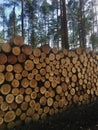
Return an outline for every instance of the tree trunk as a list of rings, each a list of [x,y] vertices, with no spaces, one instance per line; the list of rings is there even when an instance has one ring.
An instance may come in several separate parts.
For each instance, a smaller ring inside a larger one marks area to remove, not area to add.
[[[79,0],[79,4],[80,12],[80,36],[81,34],[80,39],[81,39],[80,42],[80,46],[83,48],[87,47],[86,46],[86,39],[85,36],[86,38],[85,31],[85,24],[83,18],[85,17],[83,13],[84,11],[83,6],[83,2],[84,4],[83,0]]]
[[[24,0],[22,0],[21,3],[22,9],[21,14],[21,18],[22,30],[22,36],[24,40]]]
[[[67,22],[66,9],[66,4],[65,0],[61,0],[60,2],[61,14],[61,26],[62,40],[62,48],[66,48],[69,49],[68,38],[68,33]]]
[[[59,17],[58,19],[59,16],[58,12],[59,14],[59,4],[58,0],[57,1],[57,35],[58,33],[57,42],[57,47],[59,50]]]
[[[14,5],[13,9],[14,15],[14,38],[16,34],[16,21],[15,23],[16,19],[15,8],[15,2],[14,0]]]

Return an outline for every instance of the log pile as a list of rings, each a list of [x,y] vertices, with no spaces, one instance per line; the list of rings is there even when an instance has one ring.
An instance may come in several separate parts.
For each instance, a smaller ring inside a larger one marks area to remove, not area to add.
[[[38,120],[43,120],[47,117],[57,113],[65,110],[70,107],[74,105],[88,104],[96,100],[98,93],[98,55],[94,52],[89,51],[89,49],[85,49],[77,48],[78,49],[68,51],[67,49],[63,49],[62,51],[58,51],[57,48],[50,48],[49,45],[44,45],[39,48],[32,49],[30,45],[23,44],[23,40],[22,37],[17,36],[10,41],[10,42],[3,44],[0,49],[0,126],[3,127],[4,125],[8,128],[11,128],[20,124],[23,122],[27,123],[33,120],[37,121]]]

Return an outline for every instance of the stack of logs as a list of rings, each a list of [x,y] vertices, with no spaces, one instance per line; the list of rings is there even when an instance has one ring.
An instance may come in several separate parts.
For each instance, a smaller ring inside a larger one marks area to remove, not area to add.
[[[62,51],[58,51],[57,48],[50,48],[49,45],[44,45],[39,48],[32,49],[30,45],[23,44],[23,38],[17,36],[10,41],[10,42],[2,44],[0,51],[0,125],[6,125],[8,129],[18,125],[23,121],[27,123],[33,120],[42,120],[49,116],[65,110],[69,107],[75,105],[87,104],[97,99],[98,93],[98,55],[94,52],[92,52],[87,49],[83,49],[79,48],[72,50],[68,51],[67,49],[63,49]]]

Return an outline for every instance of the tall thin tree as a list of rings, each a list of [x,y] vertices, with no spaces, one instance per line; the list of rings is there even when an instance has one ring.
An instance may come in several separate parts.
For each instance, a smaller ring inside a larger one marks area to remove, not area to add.
[[[24,0],[21,0],[21,8],[22,6],[21,15],[21,22],[22,34],[23,40],[24,38]]]
[[[67,21],[66,8],[66,1],[64,0],[60,0],[60,4],[61,16],[61,31],[62,35],[61,33],[62,37],[62,48],[66,48],[69,49],[68,38],[68,34]]]

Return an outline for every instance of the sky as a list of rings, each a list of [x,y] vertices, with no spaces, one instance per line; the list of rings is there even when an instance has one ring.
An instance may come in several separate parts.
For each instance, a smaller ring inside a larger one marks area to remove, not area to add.
[[[3,0],[0,0],[0,4],[3,3]]]

